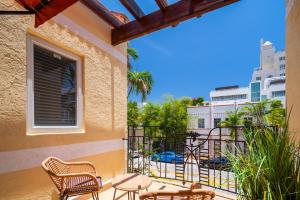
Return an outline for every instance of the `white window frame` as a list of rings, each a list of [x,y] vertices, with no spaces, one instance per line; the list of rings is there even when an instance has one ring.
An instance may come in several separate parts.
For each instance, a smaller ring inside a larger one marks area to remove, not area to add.
[[[27,134],[29,135],[34,134],[32,135],[41,134],[55,134],[78,133],[84,133],[83,124],[83,105],[82,82],[82,61],[80,56],[74,54],[52,44],[44,40],[37,37],[31,35],[27,35],[27,111],[26,118]],[[34,50],[33,48],[35,44],[39,46],[47,49],[55,53],[55,52],[61,55],[76,61],[77,94],[76,121],[76,126],[38,126],[34,125]]]

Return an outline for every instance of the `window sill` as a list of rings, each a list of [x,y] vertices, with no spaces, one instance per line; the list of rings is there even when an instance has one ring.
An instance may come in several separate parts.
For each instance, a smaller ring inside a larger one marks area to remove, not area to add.
[[[28,136],[32,136],[49,135],[62,135],[79,134],[85,134],[85,130],[77,131],[68,130],[56,131],[46,130],[48,131],[44,130],[46,131],[27,131],[26,135]]]

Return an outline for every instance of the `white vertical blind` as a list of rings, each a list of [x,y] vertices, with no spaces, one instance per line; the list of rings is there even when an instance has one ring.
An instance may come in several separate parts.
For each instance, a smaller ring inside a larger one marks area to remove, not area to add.
[[[34,126],[77,126],[77,102],[76,61],[34,44]]]

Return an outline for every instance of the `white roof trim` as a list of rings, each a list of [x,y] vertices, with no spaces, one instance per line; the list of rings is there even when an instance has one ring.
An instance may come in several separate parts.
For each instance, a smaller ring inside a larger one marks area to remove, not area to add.
[[[102,40],[98,37],[81,26],[79,25],[69,18],[62,14],[59,14],[53,18],[55,22],[61,25],[66,27],[70,30],[83,38],[101,49],[115,57],[117,59],[124,64],[128,65],[127,64],[127,57],[124,55],[119,51],[113,47],[113,46]]]

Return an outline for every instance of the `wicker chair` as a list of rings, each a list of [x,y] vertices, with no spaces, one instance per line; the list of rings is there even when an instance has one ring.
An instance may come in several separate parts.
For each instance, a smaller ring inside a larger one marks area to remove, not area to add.
[[[214,192],[210,190],[200,189],[194,189],[192,190],[188,190],[168,191],[159,191],[143,193],[140,194],[139,197],[140,200],[210,200],[214,198],[215,197],[215,193]]]
[[[68,197],[73,196],[92,193],[93,199],[98,200],[99,198],[98,194],[98,190],[102,187],[101,177],[96,177],[96,171],[94,165],[88,162],[66,162],[54,157],[50,157],[42,162],[42,167],[50,177],[53,182],[59,191],[61,200],[67,199]]]

